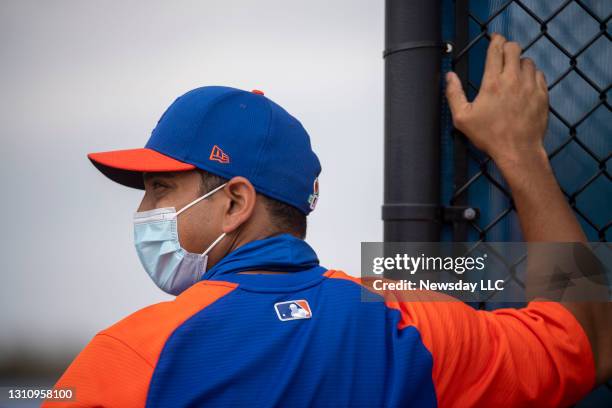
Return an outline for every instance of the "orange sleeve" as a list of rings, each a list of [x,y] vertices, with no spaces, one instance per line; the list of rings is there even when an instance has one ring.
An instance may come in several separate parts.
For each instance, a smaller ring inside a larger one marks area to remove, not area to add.
[[[46,407],[144,407],[146,399],[149,382],[154,368],[142,357],[123,342],[105,333],[98,333],[73,361],[54,387],[55,389],[64,388],[71,388],[73,392],[73,401],[55,402],[49,400],[41,406]]]
[[[581,326],[572,314],[560,304],[551,302],[532,302],[524,309],[501,309],[491,312],[474,310],[462,302],[390,302],[390,306],[401,310],[402,318],[400,328],[414,326],[419,330],[424,344],[433,355],[433,370],[432,375],[440,407],[490,407],[494,406],[513,407],[564,407],[575,403],[593,388],[595,381],[595,367],[590,343]]]
[[[399,300],[396,292],[376,292],[382,295],[388,308],[399,310],[401,317],[397,330],[412,326],[419,331],[423,343],[433,357],[432,377],[439,406],[456,408],[473,407],[566,407],[578,401],[595,386],[595,364],[590,343],[582,327],[570,311],[560,304],[553,302],[532,302],[524,309],[499,309],[495,311],[477,311],[456,299],[434,292],[417,292]],[[352,277],[341,271],[330,270],[325,275],[331,278],[350,280],[373,292],[372,285],[361,279]]]

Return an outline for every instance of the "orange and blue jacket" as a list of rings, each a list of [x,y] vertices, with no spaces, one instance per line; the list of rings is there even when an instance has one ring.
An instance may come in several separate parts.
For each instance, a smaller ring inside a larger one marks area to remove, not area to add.
[[[373,293],[375,300],[363,301],[364,285],[355,277],[320,266],[314,251],[303,241],[284,234],[244,245],[226,256],[199,281],[174,299],[144,308],[96,334],[59,379],[55,389],[69,388],[75,393],[72,402],[46,402],[42,406],[109,407],[420,407],[565,407],[583,397],[594,385],[594,361],[588,339],[574,316],[559,303],[533,302],[523,309],[501,309],[491,312],[475,310],[459,301],[405,301]],[[286,274],[239,274],[249,270],[282,271]]]

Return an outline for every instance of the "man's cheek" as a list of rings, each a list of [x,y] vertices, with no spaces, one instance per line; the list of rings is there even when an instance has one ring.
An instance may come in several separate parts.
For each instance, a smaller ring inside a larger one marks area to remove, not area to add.
[[[204,218],[203,220],[204,215],[199,213],[188,214],[188,211],[179,215],[177,224],[178,230],[179,241],[181,245],[186,251],[194,253],[202,253],[205,248],[209,234],[209,229],[208,224]],[[194,208],[190,208],[190,211]]]

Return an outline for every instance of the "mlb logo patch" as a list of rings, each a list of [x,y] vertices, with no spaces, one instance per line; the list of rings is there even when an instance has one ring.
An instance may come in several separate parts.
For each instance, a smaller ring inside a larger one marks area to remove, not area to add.
[[[311,318],[312,314],[311,310],[307,301],[305,300],[294,300],[292,301],[279,302],[274,305],[274,307],[279,320],[284,321],[302,319],[306,319]]]
[[[311,210],[314,210],[318,201],[319,197],[319,186],[318,177],[314,179],[313,186],[313,193],[309,196],[308,200],[309,206]]]

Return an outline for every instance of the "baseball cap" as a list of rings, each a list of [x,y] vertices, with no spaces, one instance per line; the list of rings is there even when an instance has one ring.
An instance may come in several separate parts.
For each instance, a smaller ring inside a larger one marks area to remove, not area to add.
[[[142,172],[168,172],[192,170],[198,168],[227,179],[237,176],[248,178],[258,192],[295,207],[307,215],[315,208],[318,198],[318,177],[321,171],[319,159],[312,149],[309,136],[301,123],[284,109],[257,90],[249,91],[223,86],[206,86],[191,90],[176,99],[162,115],[144,148],[109,151],[88,154],[88,159],[106,176],[119,184],[144,190]]]

